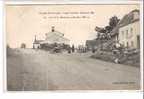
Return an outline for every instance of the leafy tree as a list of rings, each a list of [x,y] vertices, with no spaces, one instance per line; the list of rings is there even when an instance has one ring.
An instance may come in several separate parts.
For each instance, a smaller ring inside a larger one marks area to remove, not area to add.
[[[97,37],[97,39],[106,39],[110,36],[109,35],[108,33],[112,33],[111,32],[114,28],[115,27],[116,27],[119,21],[120,21],[117,16],[114,16],[110,18],[109,21],[109,25],[104,27],[105,28],[101,28],[97,26],[95,27],[95,31],[97,31],[98,32]]]
[[[111,26],[107,26],[105,27],[106,33],[110,33],[112,31],[112,27]]]
[[[117,16],[114,16],[110,18],[109,21],[109,26],[113,28],[112,29],[117,25],[120,20],[120,18],[119,20]]]
[[[7,46],[7,50],[8,49],[11,47],[7,44],[6,48]]]
[[[24,43],[22,43],[21,46],[21,48],[26,48],[26,44]]]
[[[72,46],[72,52],[76,51],[75,50],[75,48],[73,44]]]
[[[101,28],[96,26],[95,31],[99,32],[100,33],[105,33],[106,32],[105,28]]]

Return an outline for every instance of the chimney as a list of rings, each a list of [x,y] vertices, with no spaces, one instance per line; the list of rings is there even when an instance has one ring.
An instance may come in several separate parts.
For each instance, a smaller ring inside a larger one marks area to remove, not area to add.
[[[34,42],[36,42],[36,36],[35,34],[35,38]]]

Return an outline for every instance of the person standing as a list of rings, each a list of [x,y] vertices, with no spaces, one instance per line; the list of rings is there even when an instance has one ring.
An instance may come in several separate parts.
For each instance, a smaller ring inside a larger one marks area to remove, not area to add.
[[[71,52],[71,47],[69,45],[68,50],[69,55]]]
[[[72,52],[74,53],[75,52],[75,48],[73,44],[72,46]]]

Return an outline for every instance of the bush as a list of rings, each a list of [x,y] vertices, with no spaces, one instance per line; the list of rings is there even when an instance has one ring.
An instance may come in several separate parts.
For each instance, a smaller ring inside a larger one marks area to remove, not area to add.
[[[13,52],[11,48],[10,49],[9,45],[7,45],[6,50],[7,54],[6,52],[7,56],[11,56],[13,53],[11,52]]]
[[[96,52],[96,54],[91,56],[92,58],[99,59],[106,61],[108,61],[112,62],[114,58],[112,53],[110,52],[105,52],[99,51],[101,52]]]
[[[134,66],[138,66],[139,68],[140,64],[140,52],[129,54],[124,54],[126,55],[122,54],[117,55],[119,56],[114,55],[112,52],[98,51],[100,52],[96,52],[96,54],[91,56],[91,58],[100,59],[101,60],[117,63],[124,64]]]

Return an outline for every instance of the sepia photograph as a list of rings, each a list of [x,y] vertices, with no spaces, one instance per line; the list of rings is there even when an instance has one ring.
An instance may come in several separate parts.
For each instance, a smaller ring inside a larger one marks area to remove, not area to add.
[[[19,4],[6,4],[5,9],[6,47],[6,91],[40,91],[71,90],[69,91],[76,90],[141,90],[141,62],[140,60],[141,50],[140,51],[141,45],[141,16],[140,18],[141,13],[140,4]]]

